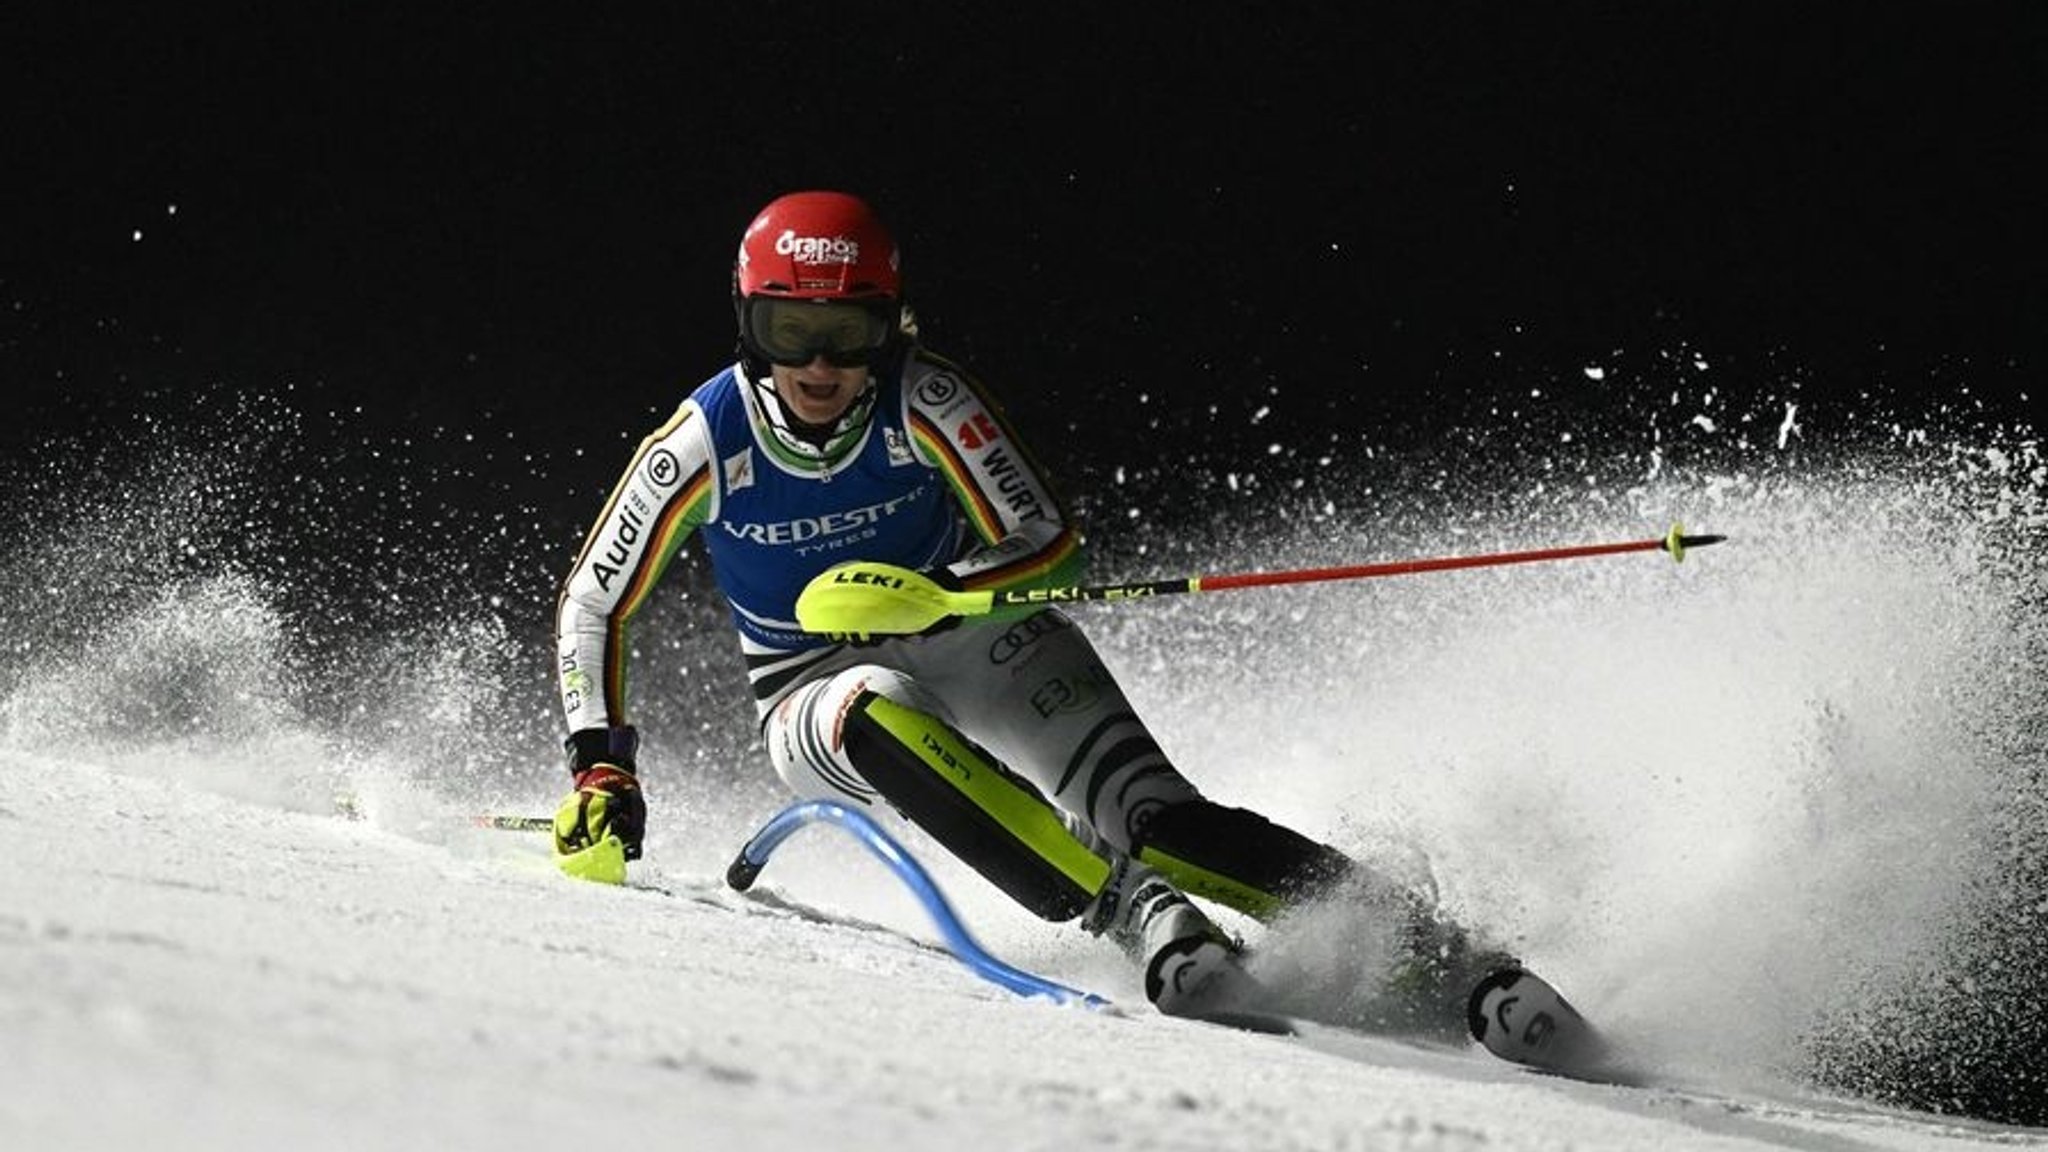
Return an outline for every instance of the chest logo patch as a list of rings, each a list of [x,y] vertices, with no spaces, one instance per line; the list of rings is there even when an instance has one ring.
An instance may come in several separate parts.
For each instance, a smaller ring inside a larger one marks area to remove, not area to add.
[[[729,492],[751,487],[755,480],[752,449],[747,449],[725,459],[722,463],[725,490]]]
[[[893,427],[884,427],[885,449],[889,463],[893,466],[904,466],[913,463],[913,456],[905,435],[901,430]]]

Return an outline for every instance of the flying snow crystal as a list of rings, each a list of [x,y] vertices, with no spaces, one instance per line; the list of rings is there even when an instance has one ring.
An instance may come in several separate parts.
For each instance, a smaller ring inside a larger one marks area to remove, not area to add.
[[[138,242],[142,240],[143,236],[142,230],[138,228],[132,231],[131,238],[132,242]]]
[[[1715,422],[1708,416],[1702,413],[1694,416],[1690,422],[1705,431],[1711,433],[1717,430]]]
[[[1252,414],[1251,422],[1255,424],[1263,421],[1270,413],[1270,406],[1263,405]]]
[[[1605,370],[1598,366],[1588,365],[1583,370],[1584,374],[1589,380],[1596,381],[1600,381],[1604,379],[1605,375]]]
[[[1797,404],[1787,402],[1785,415],[1778,430],[1778,448],[1781,450],[1785,448],[1790,436],[1798,431],[1796,420]]]

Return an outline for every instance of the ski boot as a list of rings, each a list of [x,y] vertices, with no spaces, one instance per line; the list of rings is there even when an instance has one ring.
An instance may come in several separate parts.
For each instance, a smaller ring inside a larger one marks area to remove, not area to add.
[[[1081,923],[1091,933],[1108,936],[1143,968],[1146,996],[1163,1014],[1227,1022],[1250,1011],[1259,998],[1260,986],[1243,968],[1241,948],[1185,895],[1146,866],[1124,857]]]
[[[1578,1011],[1546,981],[1516,964],[1492,972],[1475,985],[1468,1001],[1468,1024],[1472,1037],[1499,1058],[1544,1070],[1584,1078],[1594,1078],[1609,1056],[1606,1043]]]
[[[1496,970],[1520,966],[1512,953],[1477,942],[1471,932],[1415,897],[1409,897],[1395,940],[1395,957],[1361,1021],[1375,1032],[1461,1042],[1467,1029],[1469,992],[1481,978]]]

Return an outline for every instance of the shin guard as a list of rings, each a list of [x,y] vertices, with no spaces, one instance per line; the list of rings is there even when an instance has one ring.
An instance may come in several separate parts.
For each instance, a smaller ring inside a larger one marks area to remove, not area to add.
[[[1141,830],[1136,858],[1162,874],[1187,893],[1211,899],[1262,920],[1272,919],[1294,902],[1309,897],[1347,878],[1356,866],[1346,855],[1247,810],[1222,806],[1204,799],[1173,805],[1155,814]]]
[[[872,692],[862,692],[854,701],[843,726],[845,753],[859,772],[894,808],[1000,889],[1038,916],[1058,922],[1080,916],[1107,881],[1111,865],[1073,834],[1057,810],[1033,786],[1002,767],[994,758],[939,720]]]

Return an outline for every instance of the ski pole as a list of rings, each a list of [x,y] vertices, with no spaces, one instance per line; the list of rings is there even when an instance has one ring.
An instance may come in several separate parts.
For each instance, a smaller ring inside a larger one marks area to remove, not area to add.
[[[877,562],[856,562],[834,566],[811,580],[797,600],[796,611],[799,625],[809,632],[890,635],[919,633],[949,616],[976,616],[1009,606],[1143,599],[1161,595],[1301,583],[1348,580],[1661,550],[1682,563],[1686,550],[1723,542],[1722,535],[1687,535],[1676,525],[1662,538],[1488,554],[1229,575],[1209,575],[1128,583],[1046,588],[952,591],[914,570]]]
[[[512,815],[500,814],[481,814],[474,817],[474,823],[479,827],[501,830],[526,832],[537,831],[552,831],[554,818],[546,816]]]

